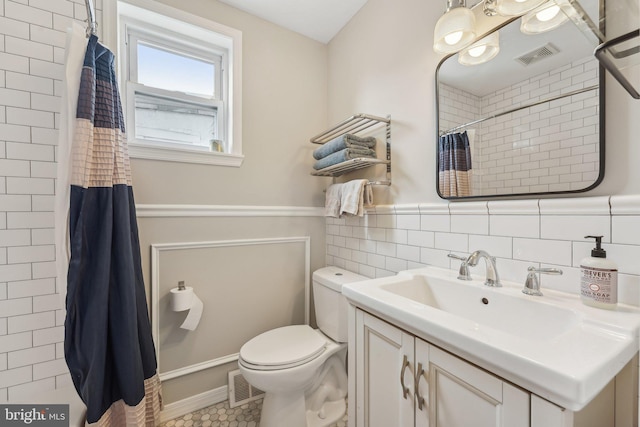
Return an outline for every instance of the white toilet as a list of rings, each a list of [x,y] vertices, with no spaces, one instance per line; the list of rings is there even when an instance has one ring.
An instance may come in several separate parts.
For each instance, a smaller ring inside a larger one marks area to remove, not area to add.
[[[313,272],[313,287],[316,318],[319,329],[315,330],[307,325],[286,326],[265,332],[245,343],[239,352],[239,367],[246,380],[255,387],[265,392],[260,423],[260,427],[325,427],[341,419],[346,410],[347,380],[346,368],[347,332],[347,300],[341,294],[342,284],[368,279],[363,276],[335,267],[325,267]]]

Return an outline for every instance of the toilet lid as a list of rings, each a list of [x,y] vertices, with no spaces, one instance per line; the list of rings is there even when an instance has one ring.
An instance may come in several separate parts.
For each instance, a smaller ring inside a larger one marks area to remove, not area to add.
[[[308,325],[293,325],[270,330],[255,337],[243,345],[240,351],[241,359],[251,365],[276,367],[285,365],[294,366],[316,357],[323,351],[327,343],[325,339]]]

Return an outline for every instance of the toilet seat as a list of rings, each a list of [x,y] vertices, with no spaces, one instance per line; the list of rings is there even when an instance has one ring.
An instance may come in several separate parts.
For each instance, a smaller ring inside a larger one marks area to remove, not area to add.
[[[249,369],[264,370],[276,370],[290,368],[304,364],[316,358],[323,353],[328,343],[326,338],[307,325],[295,325],[274,329],[260,334],[243,345],[240,351],[239,362]]]

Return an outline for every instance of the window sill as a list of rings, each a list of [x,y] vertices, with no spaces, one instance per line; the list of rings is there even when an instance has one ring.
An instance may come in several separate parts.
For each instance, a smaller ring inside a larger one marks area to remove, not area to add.
[[[146,145],[133,143],[129,142],[128,149],[130,158],[156,160],[174,162],[203,164],[234,167],[240,167],[244,159],[244,155],[226,153],[202,151],[192,150],[194,151],[168,148],[154,147]]]

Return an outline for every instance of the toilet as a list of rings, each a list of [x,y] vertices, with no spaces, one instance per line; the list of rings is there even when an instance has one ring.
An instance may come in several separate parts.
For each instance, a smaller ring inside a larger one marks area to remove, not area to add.
[[[325,427],[341,419],[346,411],[347,379],[346,365],[347,337],[347,299],[340,294],[343,284],[366,280],[366,277],[335,267],[325,267],[313,272],[314,304],[318,329],[314,329],[307,325],[286,326],[265,332],[253,338],[243,345],[239,354],[239,368],[246,380],[255,387],[265,392],[260,423],[260,427]]]

